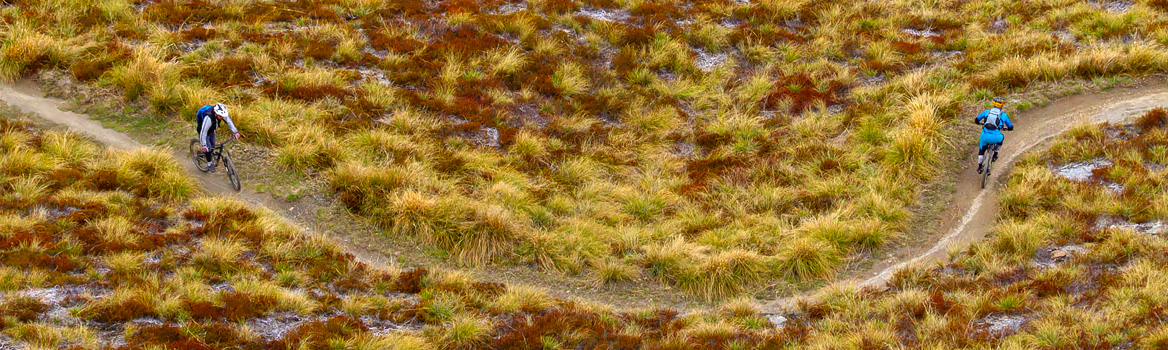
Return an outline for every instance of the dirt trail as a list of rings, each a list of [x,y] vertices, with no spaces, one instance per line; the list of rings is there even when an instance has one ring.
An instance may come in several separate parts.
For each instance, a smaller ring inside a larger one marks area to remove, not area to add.
[[[1168,85],[1157,83],[1141,86],[1115,89],[1099,93],[1076,95],[1056,100],[1046,106],[1010,115],[1016,129],[1005,132],[1006,140],[991,178],[994,185],[982,190],[974,169],[976,158],[971,158],[963,165],[953,198],[942,214],[943,223],[938,229],[937,234],[944,232],[931,247],[926,245],[905,249],[888,261],[884,261],[872,267],[852,281],[859,287],[881,287],[887,282],[895,271],[912,264],[935,262],[944,260],[950,251],[959,251],[984,238],[992,228],[998,213],[998,190],[1003,174],[1008,174],[1019,155],[1036,147],[1046,146],[1046,141],[1081,122],[1099,123],[1106,122],[1117,123],[1142,114],[1154,108],[1168,105]],[[768,313],[780,313],[802,296],[794,296],[765,303],[763,310]]]
[[[187,142],[168,142],[171,144],[145,145],[124,133],[106,128],[99,122],[85,115],[62,110],[73,106],[68,102],[57,98],[47,97],[35,81],[24,80],[12,84],[0,83],[0,100],[25,112],[35,114],[43,119],[117,149],[134,149],[148,147],[171,149],[176,160],[185,167],[189,175],[199,181],[207,193],[234,198],[271,210],[292,222],[311,235],[327,238],[355,256],[357,260],[378,268],[422,266],[432,269],[465,272],[477,278],[513,285],[522,285],[540,288],[557,297],[611,305],[623,308],[662,307],[689,308],[691,304],[678,295],[648,293],[648,300],[640,293],[636,298],[620,293],[594,293],[589,282],[557,276],[544,275],[521,268],[466,269],[411,261],[418,254],[425,254],[420,249],[414,253],[406,250],[418,248],[381,235],[368,235],[369,230],[377,230],[357,221],[339,220],[332,214],[321,216],[319,211],[331,209],[330,199],[303,197],[293,202],[285,201],[269,194],[254,192],[245,178],[243,191],[234,191],[223,173],[210,174],[199,171],[191,160],[186,148]],[[249,164],[238,164],[243,172],[249,171]],[[395,263],[404,260],[403,266]]]
[[[911,264],[931,262],[944,259],[949,251],[964,249],[974,242],[984,238],[994,223],[998,209],[997,183],[1002,174],[1008,174],[1015,160],[1021,153],[1044,144],[1047,140],[1079,122],[1118,122],[1159,106],[1168,104],[1168,85],[1158,83],[1135,87],[1115,89],[1100,93],[1077,95],[1056,100],[1047,106],[1012,115],[1016,130],[1006,133],[1006,142],[998,163],[998,170],[992,176],[995,185],[982,190],[969,161],[965,165],[952,200],[941,215],[942,223],[937,231],[935,244],[905,248],[893,254],[892,258],[871,267],[852,282],[862,287],[882,286],[896,270]],[[0,84],[0,99],[26,112],[33,113],[76,132],[91,136],[98,141],[115,148],[130,149],[146,147],[123,133],[103,127],[100,123],[80,114],[64,111],[59,108],[66,101],[45,97],[34,82],[24,81],[14,84]],[[310,234],[324,236],[309,227],[314,224],[305,220],[305,213],[294,210],[268,195],[254,192],[245,187],[241,192],[234,191],[222,174],[200,173],[185,153],[176,152],[175,156],[187,169],[189,174],[200,181],[208,192],[231,197],[268,208],[293,221]],[[385,254],[357,245],[338,242],[361,261],[374,266],[390,266]],[[765,313],[780,313],[803,295],[769,301],[762,306]]]
[[[126,150],[151,147],[140,143],[124,133],[104,127],[101,123],[86,116],[61,109],[67,102],[56,98],[46,97],[37,84],[27,79],[13,84],[0,84],[0,100],[27,113],[32,113],[48,121],[65,127],[71,131],[88,136],[101,143],[110,147]],[[203,173],[195,166],[188,153],[176,151],[173,157],[184,166],[191,177],[197,179],[205,190],[211,194],[229,197],[271,210],[294,223],[307,233],[315,236],[326,237],[312,228],[315,224],[309,220],[313,214],[297,211],[267,194],[258,193],[248,188],[246,182],[242,191],[235,191],[222,171],[215,173]],[[383,254],[333,239],[360,261],[372,266],[385,267],[391,264]]]
[[[44,98],[34,83],[26,81],[21,81],[14,85],[6,84],[0,84],[0,99],[25,112],[36,114],[49,121],[66,127],[72,131],[87,135],[99,142],[110,147],[126,150],[140,148],[144,146],[122,133],[105,128],[98,122],[80,114],[61,110],[57,107],[63,102]]]

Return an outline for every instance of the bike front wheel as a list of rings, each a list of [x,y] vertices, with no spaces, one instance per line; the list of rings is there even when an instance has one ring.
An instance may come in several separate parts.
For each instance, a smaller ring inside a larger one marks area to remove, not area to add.
[[[235,167],[231,156],[230,151],[224,149],[222,157],[227,174],[232,186],[236,191],[240,191],[242,186]]]
[[[189,147],[190,151],[192,160],[195,164],[198,169],[202,172],[209,172],[209,167],[205,161],[204,154],[202,151],[202,146],[200,142],[196,139],[191,139]]]
[[[998,146],[994,145],[991,149],[987,154],[987,158],[985,160],[985,167],[984,171],[982,175],[982,182],[981,184],[983,189],[987,187],[988,183],[993,166],[998,156]]]

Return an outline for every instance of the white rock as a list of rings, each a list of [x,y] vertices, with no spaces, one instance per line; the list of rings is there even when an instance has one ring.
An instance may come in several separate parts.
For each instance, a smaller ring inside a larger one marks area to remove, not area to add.
[[[786,323],[788,319],[782,315],[772,314],[764,315],[770,323],[775,327],[781,327]]]

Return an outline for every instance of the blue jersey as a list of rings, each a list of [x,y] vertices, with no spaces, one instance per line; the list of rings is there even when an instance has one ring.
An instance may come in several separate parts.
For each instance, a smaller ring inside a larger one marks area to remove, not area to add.
[[[1006,112],[1003,111],[999,108],[995,107],[982,112],[975,119],[976,122],[985,124],[982,131],[982,134],[1001,135],[1000,129],[1013,129],[1013,126]]]

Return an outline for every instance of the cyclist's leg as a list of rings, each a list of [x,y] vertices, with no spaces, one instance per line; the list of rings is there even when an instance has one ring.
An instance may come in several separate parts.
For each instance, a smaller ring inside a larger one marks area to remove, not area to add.
[[[979,167],[983,162],[985,153],[990,143],[987,142],[986,134],[982,133],[979,140],[978,151],[978,161]]]
[[[987,148],[990,145],[995,145],[997,146],[992,155],[993,159],[992,161],[997,161],[997,155],[998,153],[997,148],[1000,148],[1004,140],[1004,135],[1000,133],[988,135],[985,137],[985,141],[987,144]]]
[[[215,148],[216,143],[215,142],[215,133],[209,132],[207,136],[207,145],[208,151],[204,154],[206,159],[208,163],[213,162],[213,152]]]
[[[1002,145],[1003,145],[1004,141],[1004,134],[999,133],[995,141],[996,146],[994,152],[993,156],[992,161],[996,162],[998,159],[998,154]]]

